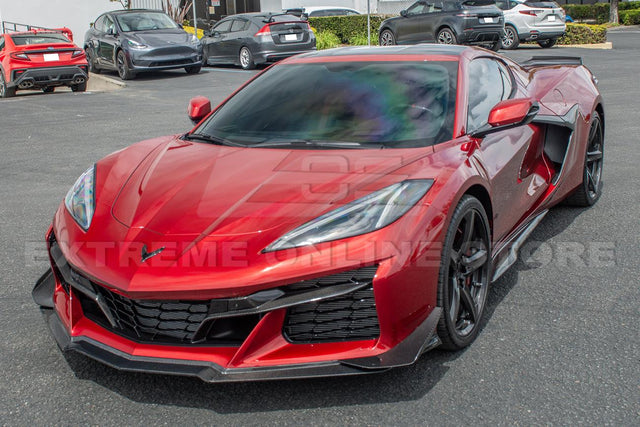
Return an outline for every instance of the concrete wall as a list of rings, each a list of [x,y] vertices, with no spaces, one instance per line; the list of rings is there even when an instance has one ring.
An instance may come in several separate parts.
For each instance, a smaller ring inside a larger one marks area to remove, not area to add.
[[[111,2],[107,0],[0,0],[0,20],[51,28],[67,27],[72,30],[75,42],[81,46],[84,39],[84,34],[89,28],[89,24],[95,20],[101,13],[111,10],[123,8],[119,2]]]

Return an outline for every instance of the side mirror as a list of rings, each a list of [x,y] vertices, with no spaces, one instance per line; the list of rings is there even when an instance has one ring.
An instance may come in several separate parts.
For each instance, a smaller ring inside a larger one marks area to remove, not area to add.
[[[519,98],[501,101],[493,107],[489,114],[488,123],[479,129],[471,133],[471,137],[481,138],[488,134],[528,124],[534,119],[539,110],[539,106],[537,102],[530,98]]]
[[[402,10],[401,9],[400,14],[403,17],[407,17],[408,13],[407,14],[407,10]]]
[[[196,124],[198,123],[211,112],[211,104],[209,99],[203,96],[198,96],[191,99],[189,104],[188,111],[188,115],[191,121]]]
[[[116,32],[114,28],[108,28],[106,32],[106,34],[113,36],[117,35],[116,34]]]
[[[210,37],[212,35],[210,30],[204,30],[203,33],[203,37]]]

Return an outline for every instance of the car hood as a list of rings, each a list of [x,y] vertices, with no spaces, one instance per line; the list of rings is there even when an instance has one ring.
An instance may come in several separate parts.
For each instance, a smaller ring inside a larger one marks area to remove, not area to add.
[[[126,33],[126,37],[137,42],[153,47],[161,47],[169,45],[184,44],[190,44],[191,35],[180,29],[168,29],[166,30],[154,30],[130,32]]]
[[[376,190],[408,178],[411,172],[401,169],[432,152],[431,148],[404,150],[303,150],[239,148],[184,141],[174,137],[158,145],[144,158],[121,186],[111,208],[112,217],[128,228],[143,229],[166,236],[182,236],[197,241],[208,236],[231,236],[257,234],[271,241],[287,231],[321,215],[325,212]]]

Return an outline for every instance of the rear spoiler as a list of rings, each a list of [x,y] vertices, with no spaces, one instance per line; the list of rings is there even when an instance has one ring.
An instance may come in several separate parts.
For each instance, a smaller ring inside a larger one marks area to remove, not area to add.
[[[573,65],[578,66],[583,65],[582,57],[562,56],[534,56],[529,59],[519,64],[524,67],[550,66],[559,65]]]

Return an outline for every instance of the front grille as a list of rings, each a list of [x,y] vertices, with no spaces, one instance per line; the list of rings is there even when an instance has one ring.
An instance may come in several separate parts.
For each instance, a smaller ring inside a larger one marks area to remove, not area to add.
[[[164,61],[156,61],[150,62],[149,66],[152,67],[168,66],[179,65],[185,65],[192,64],[195,62],[191,59],[187,58],[187,59],[172,60]]]
[[[288,309],[283,329],[283,333],[288,340],[294,343],[306,343],[376,339],[380,333],[373,289],[372,285],[348,294],[328,299],[297,305]],[[307,289],[315,287],[328,286],[349,282],[372,282],[377,267],[374,266],[322,278],[312,281],[298,283],[287,287],[289,289]]]

